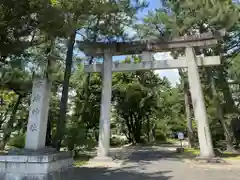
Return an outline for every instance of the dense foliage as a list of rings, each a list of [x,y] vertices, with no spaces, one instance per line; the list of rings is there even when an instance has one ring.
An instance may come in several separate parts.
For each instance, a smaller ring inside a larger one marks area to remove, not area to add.
[[[232,151],[234,143],[238,142],[239,132],[230,126],[239,114],[240,56],[240,5],[229,0],[180,0],[162,0],[162,7],[149,13],[140,24],[137,20],[137,12],[148,5],[140,0],[131,1],[75,0],[54,0],[50,1],[26,0],[17,1],[5,0],[0,5],[0,136],[2,149],[13,146],[18,147],[23,147],[27,123],[32,80],[37,74],[42,73],[52,81],[52,91],[48,122],[46,145],[58,148],[63,147],[70,149],[85,147],[90,148],[95,147],[98,137],[101,91],[101,74],[84,74],[82,62],[92,63],[100,59],[91,57],[83,57],[78,54],[80,48],[75,39],[94,41],[126,41],[132,39],[128,35],[126,29],[130,27],[137,31],[136,39],[149,39],[153,38],[164,39],[181,35],[202,33],[226,28],[227,33],[223,40],[214,48],[204,49],[196,49],[197,54],[222,55],[222,66],[216,67],[200,68],[201,80],[205,98],[214,146],[220,146]],[[111,132],[113,145],[130,142],[137,143],[163,141],[180,131],[188,133],[191,145],[197,146],[196,125],[194,119],[186,72],[179,68],[180,83],[176,85],[171,84],[166,78],[161,78],[152,71],[140,72],[121,72],[113,74],[113,86]],[[141,61],[140,56],[129,56],[122,63],[137,62]],[[171,52],[175,57],[183,53],[180,48]],[[240,127],[237,120],[234,127]]]

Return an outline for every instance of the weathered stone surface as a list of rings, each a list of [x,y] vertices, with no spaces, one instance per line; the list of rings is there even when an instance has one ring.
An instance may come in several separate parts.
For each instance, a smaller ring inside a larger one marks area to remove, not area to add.
[[[1,174],[0,172],[0,180],[68,180],[68,176],[69,176],[67,171],[69,170],[67,169],[63,170],[65,171],[59,171],[47,174],[34,175],[32,174],[11,174],[13,173]],[[63,175],[64,173],[64,177]]]
[[[214,164],[218,163],[219,165],[219,163],[223,164],[227,164],[228,163],[221,158],[217,157],[210,158],[206,157],[207,158],[201,157],[196,157],[195,160],[196,162],[201,163],[214,163]]]
[[[111,72],[112,66],[112,55],[110,52],[106,51],[104,55],[103,72],[103,77],[101,99],[100,117],[99,132],[98,149],[97,153],[99,157],[104,157],[108,155],[109,148],[110,144],[110,126],[111,110],[111,106],[112,86],[112,70]]]
[[[173,48],[180,48],[192,46],[193,47],[205,47],[217,44],[218,40],[218,36],[219,37],[223,36],[224,33],[219,32],[217,33],[206,33],[195,36],[184,36],[166,40],[158,40],[160,39],[154,40],[143,41],[125,42],[114,42],[110,43],[100,42],[93,42],[93,43],[88,41],[78,42],[79,44],[80,49],[86,54],[90,56],[102,56],[104,53],[105,49],[112,49],[113,56],[114,55],[119,55],[138,54],[143,52],[144,51],[148,51],[157,52],[169,50]],[[218,34],[217,36],[214,34]]]
[[[186,48],[185,53],[187,59],[188,65],[188,77],[190,90],[194,113],[194,116],[197,122],[198,137],[199,141],[200,149],[200,154],[202,157],[206,157],[211,158],[215,156],[214,154],[211,136],[208,119],[206,108],[204,101],[203,91],[202,90],[199,73],[197,64],[196,59],[196,57],[194,49],[189,47],[190,48]]]
[[[34,155],[29,156],[17,155],[13,155],[9,156],[9,155],[0,156],[0,162],[6,162],[11,163],[9,162],[13,162],[17,163],[16,162],[20,163],[29,162],[34,163],[34,162],[38,163],[42,163],[55,161],[60,160],[71,157],[68,153],[61,155],[57,154],[49,155],[50,156],[44,155],[46,156],[39,156],[41,155],[37,156],[38,155],[34,156]]]
[[[27,149],[17,149],[19,148],[10,149],[7,154],[10,155],[42,155],[46,154],[44,155],[55,154],[59,152],[54,148],[48,147],[43,147],[45,148],[35,149],[37,150]]]
[[[10,155],[0,156],[0,176],[1,180],[61,180],[57,178],[57,177],[60,172],[65,170],[72,166],[73,162],[73,159],[70,152],[60,152],[60,153],[45,155]]]
[[[147,57],[143,57],[146,59],[142,62],[138,63],[129,63],[131,64],[125,63],[118,63],[118,64],[114,62],[112,65],[112,72],[124,72],[142,70],[151,70],[168,69],[185,68],[187,67],[187,63],[186,58],[181,57],[173,60],[169,59],[158,61],[159,60],[153,61],[152,62],[149,58],[147,62]],[[197,57],[197,65],[200,66],[212,66],[219,65],[220,63],[220,57],[218,56],[209,56],[207,57]],[[90,65],[85,65],[84,67],[84,71],[87,72],[101,72],[103,68],[103,64],[94,64]]]
[[[26,140],[25,149],[37,150],[45,147],[45,143],[47,126],[48,111],[49,107],[49,102],[51,90],[51,84],[49,80],[45,77],[38,77],[40,78],[35,77],[33,81],[32,94],[31,99],[31,103],[29,112],[27,129]]]

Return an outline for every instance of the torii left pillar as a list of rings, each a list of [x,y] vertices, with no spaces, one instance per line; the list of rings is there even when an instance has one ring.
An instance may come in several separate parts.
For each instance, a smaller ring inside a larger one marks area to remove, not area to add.
[[[97,157],[99,159],[104,159],[108,158],[108,153],[110,145],[110,127],[111,111],[111,107],[112,87],[112,54],[110,49],[104,51],[103,71],[102,74],[102,84],[101,103],[100,115],[99,134],[98,148]]]
[[[89,167],[96,167],[100,166],[109,167],[120,167],[119,163],[113,161],[109,154],[110,142],[110,128],[111,112],[111,108],[112,86],[112,50],[110,49],[105,49],[104,52],[104,57],[102,73],[102,83],[101,104],[100,115],[99,130],[99,134],[98,145],[97,156],[91,160],[89,162],[86,166]]]

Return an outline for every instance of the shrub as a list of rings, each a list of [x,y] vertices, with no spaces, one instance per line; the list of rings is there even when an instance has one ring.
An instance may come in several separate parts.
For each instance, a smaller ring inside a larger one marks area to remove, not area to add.
[[[123,146],[123,145],[128,143],[128,140],[126,139],[124,139],[120,137],[114,136],[115,137],[111,137],[110,141],[110,145],[112,146],[116,146],[114,147],[119,146]]]
[[[166,141],[166,136],[163,132],[159,131],[156,131],[156,135],[155,140],[158,141],[162,141],[160,142]]]
[[[19,148],[23,148],[25,144],[25,134],[19,134],[21,135],[17,134],[19,135],[14,135],[14,137],[12,137],[9,141],[8,145],[14,147]]]
[[[95,139],[91,138],[86,132],[87,132],[86,128],[83,126],[78,126],[73,124],[73,125],[66,130],[66,134],[65,134],[63,142],[63,146],[67,147],[70,151],[74,149],[76,146],[79,150],[79,148],[83,147],[87,149],[91,149],[95,147],[96,145]]]

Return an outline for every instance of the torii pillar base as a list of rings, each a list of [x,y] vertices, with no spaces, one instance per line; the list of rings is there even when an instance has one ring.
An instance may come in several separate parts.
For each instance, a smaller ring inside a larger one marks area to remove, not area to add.
[[[223,158],[217,157],[210,157],[212,158],[208,157],[204,157],[200,156],[198,158],[197,156],[194,160],[198,163],[201,164],[207,163],[212,164],[224,164],[227,162],[222,159]]]

